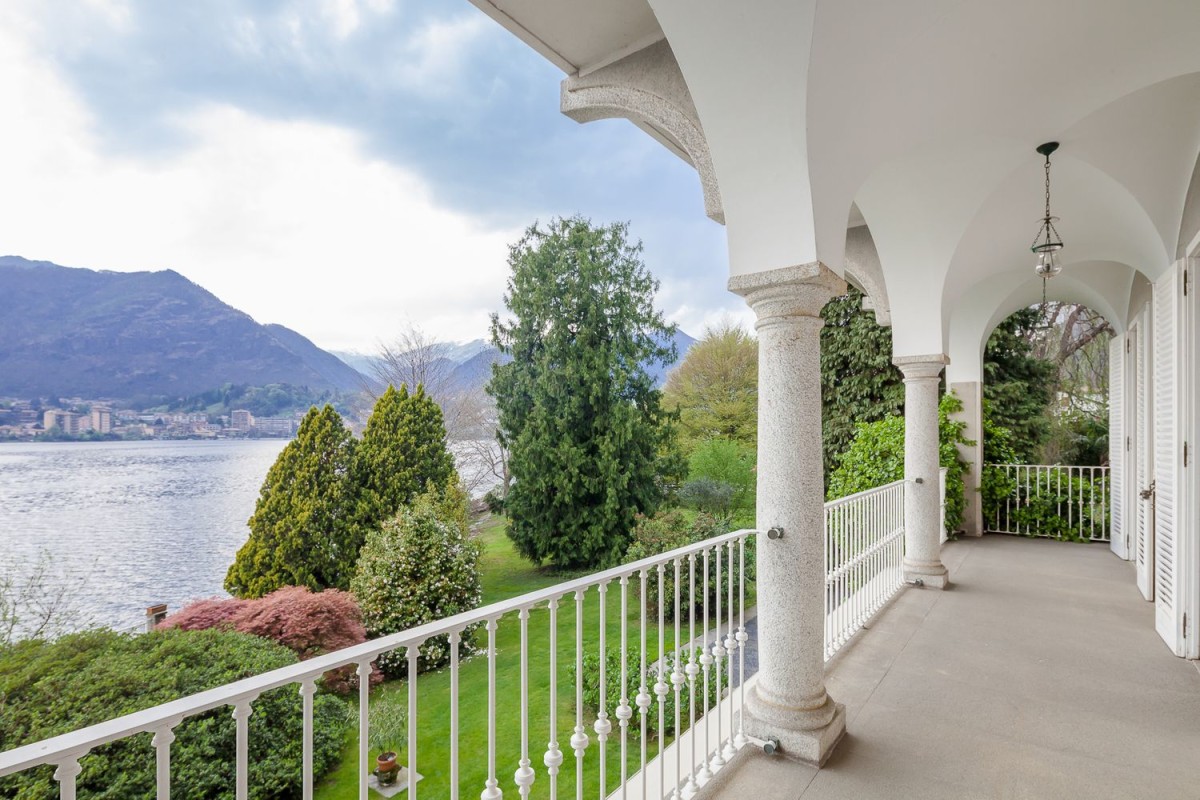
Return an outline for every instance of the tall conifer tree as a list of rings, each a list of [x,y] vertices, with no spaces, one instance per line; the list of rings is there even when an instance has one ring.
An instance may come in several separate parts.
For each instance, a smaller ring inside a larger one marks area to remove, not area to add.
[[[225,578],[225,589],[237,597],[257,598],[288,585],[306,586],[311,589],[348,588],[364,535],[354,519],[354,488],[349,477],[355,441],[339,415],[329,404],[320,409],[312,408],[301,423],[296,438],[286,445],[267,474],[254,513],[248,523],[251,535],[239,551]]]
[[[652,305],[658,285],[640,261],[641,245],[627,243],[624,223],[594,228],[585,218],[553,219],[546,227],[531,226],[510,252],[511,275],[504,301],[512,319],[492,318],[493,343],[514,360],[496,367],[488,390],[498,401],[501,442],[510,450],[513,484],[504,503],[510,518],[508,534],[524,557],[566,568],[592,567],[622,556],[638,513],[654,513],[662,498],[663,451],[669,453],[674,431],[645,365],[654,361],[671,363],[677,355],[671,338],[675,330]]]
[[[390,385],[377,402],[356,450],[353,478],[359,493],[359,516],[365,526],[373,529],[415,498],[432,489],[442,492],[457,479],[453,458],[446,445],[447,436],[440,407],[418,386],[412,395],[403,384],[398,391]]]

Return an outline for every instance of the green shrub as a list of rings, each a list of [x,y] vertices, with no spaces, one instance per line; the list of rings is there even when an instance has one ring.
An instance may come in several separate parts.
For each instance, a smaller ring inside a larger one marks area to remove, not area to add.
[[[905,419],[899,416],[891,416],[875,422],[859,424],[849,449],[839,459],[840,466],[830,476],[827,498],[833,500],[904,479]],[[941,466],[947,468],[945,526],[948,533],[958,530],[962,523],[965,507],[965,489],[962,477],[967,465],[958,452],[957,445],[974,445],[962,435],[966,424],[951,419],[951,415],[962,410],[962,401],[951,393],[942,397],[939,406],[939,458]]]
[[[1011,431],[998,423],[991,412],[991,404],[985,400],[983,405],[984,467],[981,476],[980,485],[982,514],[985,529],[997,519],[996,515],[1006,499],[1010,497],[1016,488],[1016,480],[1006,475],[1004,470],[989,468],[986,464],[1011,464],[1018,463],[1018,456],[1013,446],[1013,436]]]
[[[756,460],[754,447],[722,438],[713,438],[703,442],[696,447],[688,462],[688,480],[707,479],[732,486],[730,508],[748,508],[754,506],[756,481],[755,466]]]
[[[193,631],[167,630],[136,636],[96,629],[50,641],[28,640],[0,650],[0,752],[295,663],[296,657],[289,649],[259,637],[222,630]],[[249,723],[250,796],[259,800],[296,797],[300,794],[302,702],[295,684],[265,693],[255,701]],[[184,720],[175,730],[176,739],[171,748],[172,782],[183,797],[234,798],[235,726],[229,706],[222,706]],[[100,800],[152,800],[155,796],[155,757],[148,732],[96,748],[81,760],[82,772],[78,779],[79,797]],[[345,703],[332,695],[320,694],[314,699],[314,769],[316,777],[325,774],[337,760],[346,730]],[[39,800],[59,797],[52,766],[43,766],[0,779],[0,797]]]
[[[457,512],[447,510],[446,501],[434,495],[423,495],[411,508],[403,508],[377,530],[368,534],[351,585],[351,591],[358,601],[369,637],[375,638],[398,632],[476,608],[482,596],[478,565],[480,550],[478,544],[470,540]],[[431,637],[420,646],[418,666],[423,671],[440,667],[448,663],[450,654],[449,636]],[[401,649],[381,656],[378,663],[387,675],[406,676],[407,654]],[[468,645],[472,629],[464,632],[463,639]]]
[[[1007,476],[999,467],[989,466],[984,469],[984,483],[988,490],[985,496],[984,515],[985,527],[1007,518],[1009,531],[1033,537],[1047,537],[1067,541],[1089,541],[1092,530],[1107,530],[1111,511],[1108,487],[1101,476],[1091,479],[1071,475],[1066,468],[1053,468],[1030,479],[1029,486],[1015,476]]]
[[[709,514],[727,514],[730,510],[735,492],[735,488],[730,484],[707,477],[701,477],[696,479],[687,481],[680,489],[678,493],[679,500],[685,507]]]
[[[606,704],[608,717],[613,727],[613,736],[619,736],[617,710],[621,697],[621,657],[619,644],[608,648],[606,655]],[[640,713],[635,701],[641,681],[640,648],[631,643],[626,652],[628,705],[634,710],[629,723],[630,736],[640,736]],[[583,703],[594,719],[600,709],[600,674],[598,653],[590,652],[583,658]],[[657,739],[659,734],[658,721],[658,700],[653,688],[658,678],[660,665],[647,661],[645,686],[653,701],[647,711],[647,739]],[[675,733],[675,697],[670,675],[674,668],[672,654],[668,654],[663,682],[671,689],[664,699],[664,730],[669,737]],[[715,705],[717,698],[715,673],[711,666],[709,672],[709,688],[706,705],[702,670],[696,677],[696,718],[700,717],[705,709]],[[680,692],[681,725],[686,730],[689,721],[690,697],[688,683],[683,683]],[[722,659],[722,693],[727,692],[728,662]],[[568,671],[569,685],[574,686],[576,678],[575,663],[570,663]],[[698,665],[702,649],[695,647],[694,656]],[[681,670],[685,670],[688,657],[685,650]],[[591,734],[591,719],[584,722]],[[734,673],[737,677],[738,666],[735,662]]]

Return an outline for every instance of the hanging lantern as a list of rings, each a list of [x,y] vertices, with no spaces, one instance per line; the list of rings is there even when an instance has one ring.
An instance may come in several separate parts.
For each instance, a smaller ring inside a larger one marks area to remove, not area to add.
[[[1051,215],[1050,176],[1051,163],[1049,156],[1059,148],[1059,142],[1049,142],[1039,146],[1036,151],[1045,157],[1045,207],[1042,222],[1031,246],[1031,251],[1037,255],[1035,270],[1036,274],[1043,279],[1043,294],[1045,294],[1045,281],[1058,275],[1063,268],[1059,255],[1064,246],[1054,224],[1059,218]]]

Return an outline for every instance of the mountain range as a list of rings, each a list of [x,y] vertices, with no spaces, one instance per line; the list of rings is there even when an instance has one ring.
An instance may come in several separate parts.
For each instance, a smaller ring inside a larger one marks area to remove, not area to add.
[[[278,324],[261,324],[173,270],[129,273],[72,268],[15,256],[0,257],[0,396],[101,398],[148,401],[197,395],[228,384],[259,386],[284,383],[317,391],[334,390],[356,392],[376,382],[378,357],[356,352],[328,352],[295,331]],[[447,376],[450,385],[467,391],[482,387],[490,377],[492,364],[505,360],[498,349],[478,338],[463,344],[438,344],[438,373]],[[681,359],[695,340],[680,330],[674,338]],[[660,386],[670,366],[652,364],[648,369]]]
[[[23,397],[75,396],[122,399],[183,396],[203,392],[227,383],[257,385],[284,383],[319,390],[333,389],[355,391],[363,387],[363,375],[296,332],[279,325],[262,325],[173,270],[125,273],[73,268],[12,256],[0,257],[0,395]]]

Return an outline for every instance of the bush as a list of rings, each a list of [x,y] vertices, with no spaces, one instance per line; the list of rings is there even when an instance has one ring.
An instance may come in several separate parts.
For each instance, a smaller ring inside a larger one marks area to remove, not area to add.
[[[286,648],[263,639],[235,632],[215,630],[192,632],[169,630],[134,636],[96,629],[51,641],[31,640],[0,650],[0,752],[295,663],[297,657]],[[258,800],[295,797],[300,795],[302,700],[293,684],[265,693],[255,701],[249,724],[250,796]],[[172,782],[189,797],[232,798],[235,779],[235,724],[226,705],[184,720],[175,730],[176,739],[171,748]],[[155,796],[155,757],[148,732],[99,747],[81,760],[82,772],[78,779],[79,796],[109,800],[152,800]],[[326,693],[314,697],[314,772],[319,778],[336,763],[346,731],[345,702]],[[0,798],[58,798],[53,766],[42,766],[0,779]]]
[[[728,521],[722,518],[703,513],[699,514],[690,522],[682,511],[675,509],[647,517],[639,515],[631,544],[626,554],[626,562],[636,561],[728,533],[730,529]],[[721,592],[723,612],[729,588],[728,550],[723,548],[722,557],[721,580],[717,585],[717,566],[715,556],[710,556],[708,575],[708,595],[710,614],[715,614],[717,591]],[[667,564],[663,574],[663,591],[665,595],[664,618],[670,620],[675,619],[675,589],[673,564]],[[691,601],[688,564],[686,560],[680,566],[680,604],[685,616],[690,616]],[[647,613],[656,618],[658,612],[659,586],[657,573],[652,571],[647,580]],[[697,553],[695,573],[697,590],[695,608],[698,616],[702,613],[703,603],[704,570],[702,557]],[[746,584],[753,584],[755,574],[755,542],[752,536],[745,543]],[[636,592],[640,590],[640,576],[636,575],[629,579]],[[740,586],[735,583],[734,590],[736,603]]]
[[[491,489],[484,495],[483,499],[488,511],[494,514],[500,514],[504,513],[504,497],[495,489]]]
[[[983,406],[984,466],[981,474],[980,487],[982,513],[985,529],[991,520],[995,520],[997,512],[1006,499],[1016,490],[1016,480],[1007,476],[1003,470],[988,468],[986,464],[1011,464],[1018,463],[1018,456],[1013,446],[1013,435],[1009,430],[996,422],[991,412],[991,404],[985,400]]]
[[[361,612],[352,595],[339,589],[314,593],[303,587],[284,587],[260,599],[248,600],[216,598],[192,602],[165,620],[159,627],[192,631],[219,628],[264,637],[288,648],[303,660],[367,641]],[[326,688],[341,695],[357,687],[357,675],[353,664],[327,673],[323,679]],[[377,682],[383,677],[373,672],[372,681]]]
[[[479,546],[469,538],[457,514],[446,511],[445,500],[435,495],[424,495],[410,508],[404,508],[367,537],[351,585],[351,591],[359,602],[368,634],[373,638],[387,635],[473,609],[478,605],[482,595],[478,566]],[[444,635],[429,639],[420,646],[418,666],[422,671],[440,667],[448,663],[450,651],[449,638]],[[382,655],[378,661],[385,673],[398,676],[406,675],[406,653],[402,650]],[[473,628],[462,634],[467,645]]]
[[[619,737],[619,725],[616,712],[622,694],[620,646],[608,647],[606,655],[606,702],[608,718],[612,722],[614,735]],[[640,647],[631,644],[625,653],[628,676],[628,703],[634,713],[629,722],[630,736],[640,736],[640,713],[635,701],[641,681]],[[596,716],[600,707],[599,655],[591,651],[583,658],[583,704]],[[653,701],[647,712],[647,739],[658,739],[658,700],[654,690],[661,665],[647,660],[645,686]],[[664,698],[664,730],[669,737],[675,733],[675,698],[671,675],[673,669],[672,654],[668,653],[663,681],[672,689]],[[696,716],[698,720],[704,710],[715,705],[717,700],[715,671],[709,667],[709,688],[706,704],[702,671],[696,677]],[[689,721],[690,701],[689,686],[684,682],[680,694],[681,725],[686,730]],[[729,690],[726,684],[728,673],[727,661],[722,660],[722,682],[723,694]],[[576,678],[576,666],[572,662],[569,666],[569,685],[574,686]],[[694,655],[698,665],[701,654],[701,648],[695,647]],[[681,670],[685,668],[688,657],[685,650]]]
[[[859,424],[850,447],[839,459],[840,466],[830,476],[827,499],[833,500],[904,479],[905,419],[899,416],[892,416],[876,422]],[[948,533],[958,530],[962,523],[965,507],[965,489],[962,477],[967,463],[961,459],[957,446],[975,444],[963,436],[966,424],[951,419],[950,415],[962,410],[962,401],[952,394],[942,396],[939,406],[939,457],[941,466],[948,469],[946,499],[945,527]]]
[[[1090,541],[1091,530],[1108,530],[1111,502],[1104,478],[1097,476],[1094,480],[1072,475],[1065,468],[1053,469],[1032,479],[1028,487],[1014,476],[1007,476],[1002,469],[991,466],[984,469],[984,523],[1007,518],[1009,530],[1033,537],[1047,537],[1067,541]]]
[[[705,477],[687,481],[678,492],[678,499],[686,507],[710,514],[726,514],[730,511],[735,490],[733,486],[724,482]]]
[[[688,461],[688,476],[689,480],[706,479],[733,487],[729,508],[752,508],[755,500],[755,451],[753,447],[725,439],[713,438],[699,444]]]

